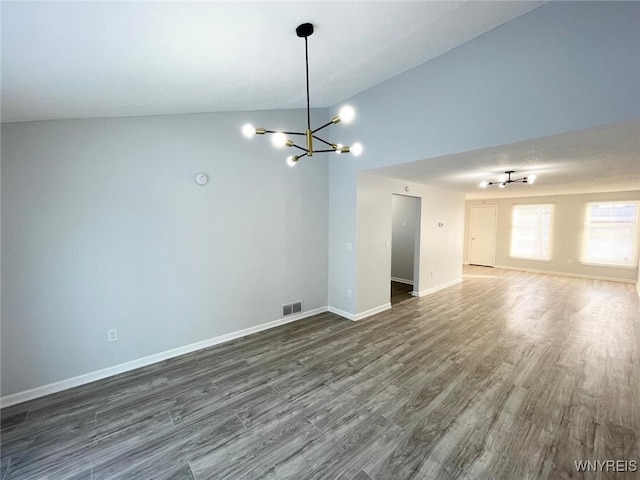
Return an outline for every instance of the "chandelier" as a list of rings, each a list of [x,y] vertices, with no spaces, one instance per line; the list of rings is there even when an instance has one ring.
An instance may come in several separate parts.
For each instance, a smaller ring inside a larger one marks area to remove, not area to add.
[[[482,188],[486,188],[488,186],[497,185],[501,188],[503,188],[507,185],[513,183],[518,183],[533,184],[535,181],[537,175],[533,174],[520,178],[516,179],[512,179],[511,175],[515,173],[515,171],[505,171],[506,178],[503,179],[496,182],[491,182],[483,181],[478,185]]]
[[[336,154],[351,153],[357,157],[362,152],[363,146],[357,142],[350,146],[331,143],[319,137],[316,133],[330,125],[342,122],[348,125],[355,117],[355,110],[348,105],[341,108],[338,115],[329,122],[313,130],[311,128],[309,84],[308,39],[314,32],[314,26],[310,23],[303,23],[296,28],[296,35],[305,40],[306,86],[307,109],[307,129],[303,132],[292,132],[268,130],[264,128],[255,128],[250,124],[243,125],[242,132],[248,139],[256,135],[273,134],[272,142],[277,148],[289,147],[298,149],[301,153],[297,155],[292,155],[287,158],[287,165],[294,166],[303,156],[311,157],[316,153],[336,152]],[[304,146],[299,145],[287,137],[291,136],[305,136]],[[314,140],[324,144],[321,149],[314,150]]]

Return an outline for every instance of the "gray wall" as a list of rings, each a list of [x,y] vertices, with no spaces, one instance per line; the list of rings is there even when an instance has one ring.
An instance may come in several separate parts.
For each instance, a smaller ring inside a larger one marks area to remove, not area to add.
[[[360,172],[358,176],[358,232],[356,300],[358,313],[371,311],[390,303],[391,251],[390,245],[392,236],[392,199],[394,194],[402,194],[405,190],[405,186],[409,186],[411,195],[420,198],[419,269],[417,283],[413,285],[414,291],[421,293],[461,279],[462,267],[462,245],[464,225],[464,194],[399,180]]]
[[[469,262],[469,230],[471,205],[497,205],[496,266],[580,275],[609,278],[635,282],[638,277],[638,268],[614,267],[586,265],[580,263],[586,206],[587,202],[640,200],[640,190],[631,192],[597,193],[574,195],[563,195],[466,201],[465,224],[464,261]],[[552,259],[548,261],[527,260],[510,257],[511,225],[512,206],[527,204],[553,204],[554,208],[551,244]]]
[[[344,242],[356,241],[357,173],[367,169],[499,145],[596,126],[640,118],[640,57],[637,52],[640,41],[640,5],[636,2],[551,2],[489,32],[435,59],[349,99],[358,114],[353,124],[343,130],[337,128],[332,132],[333,140],[347,143],[357,140],[364,144],[364,154],[359,157],[332,158],[330,165],[329,305],[354,313],[360,310],[354,300],[346,297],[345,290],[356,288],[363,238],[358,237],[353,252],[344,251]],[[361,264],[372,262],[374,258],[363,258]]]
[[[279,319],[282,304],[303,299],[305,310],[327,306],[328,165],[326,161],[302,161],[293,169],[285,164],[286,151],[275,150],[264,136],[246,140],[239,131],[244,122],[292,129],[305,121],[305,111],[286,111],[20,123],[2,125],[2,396],[11,394]],[[194,174],[208,172],[211,181],[204,187],[194,183]],[[120,341],[106,343],[106,330],[118,327]]]
[[[412,283],[413,285],[416,223],[417,198],[401,195],[392,195],[392,232],[391,273],[391,277],[397,279]]]

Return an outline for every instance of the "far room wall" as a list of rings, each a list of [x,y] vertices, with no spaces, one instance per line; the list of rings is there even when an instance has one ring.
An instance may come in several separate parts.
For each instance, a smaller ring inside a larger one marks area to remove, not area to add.
[[[581,276],[605,278],[631,282],[635,282],[638,277],[638,268],[585,265],[580,262],[586,205],[588,202],[607,201],[627,201],[640,200],[640,191],[630,192],[600,193],[512,198],[473,200],[466,200],[464,236],[464,262],[469,263],[470,227],[471,207],[475,205],[497,205],[497,229],[495,266],[502,266],[510,268],[524,269]],[[510,257],[512,214],[513,205],[554,204],[553,225],[551,236],[551,245],[552,259],[548,261],[527,260]]]

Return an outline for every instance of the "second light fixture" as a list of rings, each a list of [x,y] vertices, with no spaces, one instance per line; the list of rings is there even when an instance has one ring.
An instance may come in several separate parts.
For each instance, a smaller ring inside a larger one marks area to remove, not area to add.
[[[478,185],[482,188],[486,188],[487,186],[498,185],[501,189],[512,183],[517,183],[532,184],[535,182],[536,176],[535,174],[531,174],[527,176],[520,178],[512,179],[511,175],[515,173],[515,171],[511,170],[509,171],[505,171],[505,177],[496,182],[491,182],[483,181]]]

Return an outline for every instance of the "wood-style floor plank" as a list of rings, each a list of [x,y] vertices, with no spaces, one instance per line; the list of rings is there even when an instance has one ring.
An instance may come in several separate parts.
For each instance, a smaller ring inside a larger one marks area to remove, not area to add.
[[[392,283],[392,309],[356,323],[326,313],[60,393],[1,410],[0,480],[34,479],[79,480],[118,479],[334,479],[357,480],[418,479],[466,480],[505,479],[640,478],[639,472],[577,473],[576,460],[623,460],[640,462],[640,302],[633,286],[617,283],[465,266],[463,283],[422,298],[411,297],[411,286]]]

